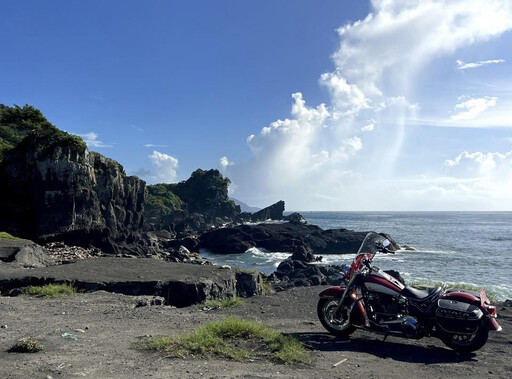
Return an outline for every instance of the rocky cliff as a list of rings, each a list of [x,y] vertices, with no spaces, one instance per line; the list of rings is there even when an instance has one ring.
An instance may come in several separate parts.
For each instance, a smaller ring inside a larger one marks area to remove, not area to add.
[[[48,127],[43,130],[30,130],[20,143],[5,153],[4,158],[0,165],[0,180],[2,184],[0,200],[0,229],[8,231],[15,235],[38,241],[49,241],[60,240],[72,245],[88,246],[92,245],[100,248],[107,253],[121,253],[125,250],[132,254],[142,254],[143,241],[140,234],[143,222],[142,214],[144,201],[145,183],[136,177],[127,177],[122,166],[116,162],[99,154],[89,152],[83,142],[79,138],[63,132],[54,127]]]
[[[192,234],[200,234],[214,227],[218,227],[227,223],[240,221],[241,214],[240,207],[228,198],[228,191],[229,179],[224,177],[218,170],[204,170],[198,169],[192,173],[191,177],[185,181],[171,184],[160,184],[148,186],[148,195],[145,209],[146,229],[151,230],[168,230],[178,237],[182,237]]]

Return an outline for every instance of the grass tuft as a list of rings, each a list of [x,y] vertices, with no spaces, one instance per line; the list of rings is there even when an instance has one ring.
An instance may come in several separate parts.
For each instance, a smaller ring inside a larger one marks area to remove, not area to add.
[[[163,352],[172,357],[200,356],[216,356],[236,360],[242,360],[254,357],[264,358],[275,362],[288,364],[297,363],[305,363],[309,361],[309,355],[300,342],[290,336],[283,335],[279,332],[260,323],[248,321],[234,317],[230,317],[221,321],[213,322],[204,325],[192,332],[178,337],[145,337],[133,344],[138,349]]]
[[[47,298],[56,298],[70,296],[76,292],[75,288],[71,285],[67,284],[47,284],[49,285],[37,286],[30,286],[24,289],[23,293],[24,295],[40,297]]]
[[[205,306],[212,309],[227,308],[241,306],[245,304],[244,300],[238,297],[226,297],[228,298],[212,300],[205,302]]]
[[[12,347],[7,350],[8,352],[31,353],[33,353],[41,351],[44,349],[44,345],[36,339],[29,337],[20,340],[15,343]]]

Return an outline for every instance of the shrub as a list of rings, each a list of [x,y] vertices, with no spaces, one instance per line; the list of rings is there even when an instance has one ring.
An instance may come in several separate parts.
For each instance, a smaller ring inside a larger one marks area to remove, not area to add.
[[[36,339],[29,337],[20,340],[15,343],[12,347],[8,349],[8,352],[31,353],[33,353],[41,351],[44,349],[44,345]]]

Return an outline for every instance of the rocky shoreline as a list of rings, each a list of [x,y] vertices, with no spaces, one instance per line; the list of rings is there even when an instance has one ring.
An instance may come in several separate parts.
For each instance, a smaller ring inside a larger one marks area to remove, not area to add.
[[[72,283],[84,290],[106,289],[110,291],[133,295],[141,293],[160,296],[167,291],[167,303],[189,305],[211,299],[229,296],[252,296],[260,293],[263,280],[276,291],[302,286],[337,284],[340,267],[310,264],[322,258],[315,258],[313,252],[337,252],[354,253],[367,233],[342,229],[325,231],[318,227],[301,222],[267,223],[214,229],[196,238],[190,236],[180,240],[155,238],[154,247],[145,257],[120,254],[114,255],[106,254],[97,248],[85,248],[53,242],[43,247],[29,240],[11,239],[0,239],[0,293],[15,293],[25,286],[61,282]],[[293,254],[280,264],[272,275],[265,276],[256,271],[246,271],[228,268],[223,270],[231,277],[216,275],[220,268],[203,261],[197,251],[202,247],[222,252],[232,246],[244,246],[239,250],[243,252],[248,248],[255,246],[273,251],[288,251]],[[171,292],[182,291],[186,295],[173,296],[182,300],[170,302]],[[197,278],[204,278],[211,284],[207,285]],[[190,286],[195,287],[196,291],[184,290]],[[398,245],[393,241],[392,249],[398,249]],[[149,271],[151,280],[146,276]]]

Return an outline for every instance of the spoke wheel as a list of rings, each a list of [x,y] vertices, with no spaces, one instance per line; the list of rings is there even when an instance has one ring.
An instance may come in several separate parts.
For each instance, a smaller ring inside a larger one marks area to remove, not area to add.
[[[318,303],[317,309],[317,313],[320,320],[322,324],[331,334],[336,335],[348,335],[352,333],[356,330],[356,327],[352,325],[349,319],[348,314],[349,308],[345,306],[342,310],[340,319],[335,314],[339,299],[325,299],[321,298]]]
[[[489,331],[485,326],[482,321],[476,332],[472,334],[463,334],[451,333],[446,331],[442,331],[440,337],[443,343],[454,350],[459,352],[466,353],[478,350],[479,349],[484,346],[487,341]]]

